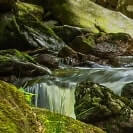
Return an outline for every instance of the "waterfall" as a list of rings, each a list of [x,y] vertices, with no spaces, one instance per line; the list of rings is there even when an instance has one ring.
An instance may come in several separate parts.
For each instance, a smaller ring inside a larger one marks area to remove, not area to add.
[[[53,75],[48,78],[48,76],[44,76],[42,81],[41,79],[41,81],[27,87],[25,90],[31,93],[35,94],[33,102],[35,106],[46,108],[54,112],[60,113],[71,117],[75,118],[74,108],[75,98],[74,94],[77,83],[79,83],[82,81],[89,80],[93,82],[98,83],[109,88],[114,91],[115,94],[121,95],[121,91],[124,85],[128,83],[133,82],[133,69],[131,68],[110,68],[106,67],[104,68],[65,68],[59,69],[53,72]]]
[[[51,81],[47,82],[49,83],[38,83],[32,86],[26,88],[26,91],[31,93],[35,94],[33,102],[35,106],[43,108],[46,108],[53,112],[59,113],[64,115],[69,116],[73,118],[76,118],[74,111],[75,97],[74,95],[75,89],[76,84],[69,82],[71,83],[67,83],[59,82],[55,83]]]

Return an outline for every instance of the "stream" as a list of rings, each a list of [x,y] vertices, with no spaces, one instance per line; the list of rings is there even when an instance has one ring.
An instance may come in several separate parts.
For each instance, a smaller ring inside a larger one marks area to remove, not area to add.
[[[41,77],[35,79],[35,83],[33,80],[32,82],[34,83],[24,89],[28,92],[35,94],[34,98],[33,99],[33,103],[35,106],[49,109],[51,111],[59,113],[75,118],[74,108],[75,100],[74,92],[75,92],[76,85],[82,81],[89,80],[93,82],[98,83],[111,89],[115,94],[120,95],[121,95],[121,91],[124,85],[128,83],[133,82],[133,69],[131,68],[112,68],[108,67],[94,68],[86,68],[79,67],[75,68],[64,68],[58,69],[54,71],[53,72],[52,76],[48,76],[48,75]]]

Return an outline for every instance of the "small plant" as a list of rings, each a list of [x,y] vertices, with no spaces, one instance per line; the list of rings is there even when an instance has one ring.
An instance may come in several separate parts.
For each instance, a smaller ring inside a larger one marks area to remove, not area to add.
[[[32,103],[32,98],[34,94],[26,92],[25,92],[24,88],[19,88],[19,91],[24,93],[26,101],[27,101],[27,103],[31,105]]]

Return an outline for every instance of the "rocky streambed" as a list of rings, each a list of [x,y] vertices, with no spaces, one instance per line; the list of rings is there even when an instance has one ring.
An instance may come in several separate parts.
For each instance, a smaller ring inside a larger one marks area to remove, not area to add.
[[[60,0],[56,1],[49,0],[39,1],[30,0],[17,1],[13,0],[9,1],[0,0],[0,81],[0,110],[0,132],[15,133],[23,132],[28,133],[45,133],[76,133],[133,133],[133,127],[133,56],[133,20],[122,14],[112,10],[117,7],[109,7],[111,10],[106,9],[102,7],[103,3],[99,3],[96,1],[85,0],[71,1]]]

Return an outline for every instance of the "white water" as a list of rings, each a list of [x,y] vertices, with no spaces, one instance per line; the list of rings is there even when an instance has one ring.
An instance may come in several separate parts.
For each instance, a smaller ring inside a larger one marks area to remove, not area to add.
[[[26,90],[27,91],[31,93],[36,94],[34,98],[34,102],[35,106],[36,106],[49,109],[50,111],[55,112],[69,116],[73,118],[76,118],[74,111],[75,97],[74,95],[75,89],[76,84],[74,83],[62,83],[60,84],[59,82],[55,84],[54,82],[49,82],[47,83],[38,83],[30,87],[27,87]]]
[[[80,82],[85,80],[89,80],[98,83],[107,87],[113,90],[116,94],[120,95],[122,89],[124,85],[128,83],[133,82],[133,69],[129,68],[69,68],[65,69],[60,69],[54,72],[53,75],[54,75],[51,79],[47,77],[43,77],[45,80],[32,86],[26,88],[26,91],[36,94],[34,100],[34,104],[39,107],[43,107],[48,109],[54,112],[56,112],[75,118],[74,109],[74,105],[75,101],[74,97],[74,93],[76,86],[76,84]]]

